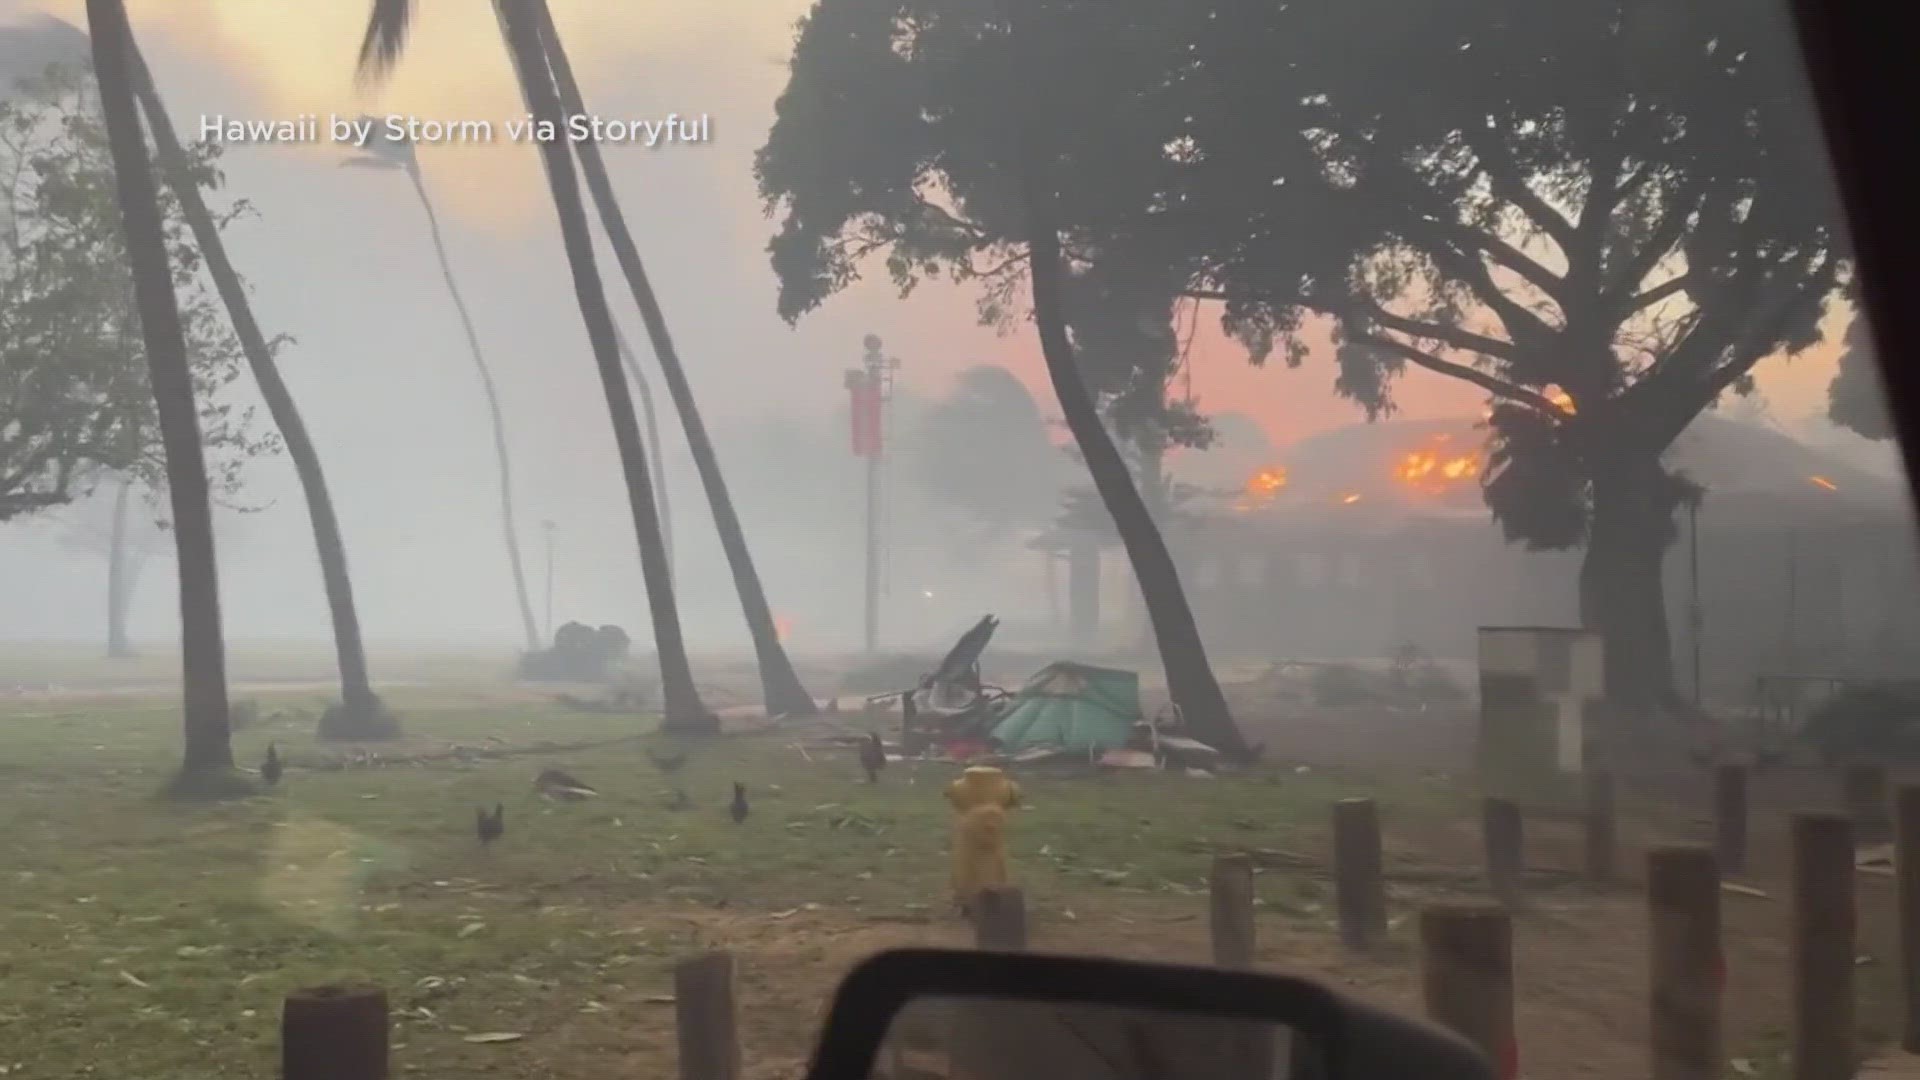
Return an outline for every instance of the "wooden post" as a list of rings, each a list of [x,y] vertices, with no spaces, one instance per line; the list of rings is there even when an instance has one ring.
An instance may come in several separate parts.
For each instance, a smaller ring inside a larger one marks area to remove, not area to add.
[[[1855,856],[1851,823],[1845,815],[1829,814],[1798,814],[1793,821],[1790,931],[1792,1020],[1791,1047],[1793,1080],[1850,1080],[1855,1074],[1853,976],[1854,958],[1854,898]]]
[[[1904,1011],[1903,1048],[1910,1053],[1920,1053],[1920,785],[1901,785],[1896,795],[1896,849],[1897,899]]]
[[[1739,765],[1721,765],[1715,771],[1715,853],[1720,872],[1729,874],[1743,872],[1746,867],[1748,820],[1747,768]]]
[[[1243,854],[1221,855],[1214,860],[1210,880],[1210,917],[1214,963],[1228,967],[1251,967],[1255,958],[1256,934],[1254,911],[1255,890],[1251,857]]]
[[[327,986],[293,991],[284,999],[281,1038],[283,1080],[386,1080],[389,1076],[388,1045],[388,1004],[384,989],[365,986]]]
[[[975,897],[974,910],[976,947],[986,950],[1009,952],[1026,950],[1028,941],[1027,922],[1023,892],[1016,886],[994,886],[983,890]]]
[[[1512,930],[1509,913],[1494,905],[1470,904],[1428,908],[1421,913],[1422,981],[1427,1016],[1473,1043],[1495,1063],[1499,1080],[1514,1080],[1518,1073],[1518,1053],[1513,1016]]]
[[[1722,954],[1719,875],[1712,850],[1704,845],[1670,845],[1650,850],[1647,860],[1647,891],[1650,925],[1650,1026],[1653,1080],[1717,1080],[1722,1066],[1721,1006],[1724,978]]]
[[[1520,807],[1510,799],[1490,796],[1483,799],[1483,839],[1489,885],[1495,897],[1508,904],[1516,903],[1520,895],[1520,882],[1523,865],[1523,825]]]
[[[1363,949],[1386,935],[1386,909],[1382,870],[1383,858],[1377,806],[1373,799],[1350,798],[1335,802],[1333,809],[1334,871],[1339,924],[1342,941],[1350,949]]]
[[[734,990],[734,959],[730,953],[714,952],[679,962],[674,971],[674,976],[680,1080],[736,1080],[741,1074],[741,1057],[738,1039]]]
[[[1884,767],[1875,765],[1855,765],[1844,768],[1842,776],[1843,800],[1857,839],[1884,840],[1888,831],[1888,807],[1887,774]]]
[[[1604,770],[1593,770],[1585,775],[1585,867],[1589,881],[1606,884],[1614,878],[1617,837],[1614,784],[1612,774]]]

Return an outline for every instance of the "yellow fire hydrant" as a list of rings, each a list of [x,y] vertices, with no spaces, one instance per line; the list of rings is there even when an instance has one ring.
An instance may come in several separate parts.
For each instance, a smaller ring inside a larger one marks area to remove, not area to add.
[[[1019,787],[997,767],[971,766],[947,788],[946,796],[955,812],[952,887],[962,913],[970,913],[972,900],[983,888],[1010,884],[1005,844],[1006,812],[1019,804]]]

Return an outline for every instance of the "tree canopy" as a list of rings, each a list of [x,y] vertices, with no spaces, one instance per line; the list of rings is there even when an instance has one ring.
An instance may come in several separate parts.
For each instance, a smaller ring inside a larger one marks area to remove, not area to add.
[[[102,125],[88,101],[86,72],[52,69],[18,98],[0,102],[0,196],[9,202],[8,228],[0,240],[0,520],[71,501],[107,472],[129,475],[154,488],[165,483],[158,424],[120,228],[113,170]],[[277,440],[250,430],[251,410],[224,399],[224,392],[243,372],[243,357],[210,288],[176,201],[167,196],[167,234],[206,441],[212,450],[215,488],[233,488],[245,458],[274,448]],[[209,191],[222,185],[215,146],[194,148],[197,177]],[[243,202],[231,209],[222,224],[247,210]]]
[[[1838,370],[1829,387],[1828,417],[1834,423],[1867,438],[1881,441],[1893,439],[1895,431],[1877,369],[1877,355],[1874,350],[1870,330],[1864,318],[1856,317],[1848,328],[1844,348],[1838,359]]]
[[[790,81],[758,164],[762,192],[782,221],[770,251],[789,319],[847,285],[878,254],[903,291],[936,276],[980,283],[989,298],[1013,296],[1022,228],[1015,115],[1044,134],[1051,210],[1075,277],[1163,283],[1174,295],[1207,300],[1253,361],[1304,359],[1311,320],[1332,324],[1338,389],[1376,415],[1393,409],[1393,381],[1413,367],[1472,383],[1493,399],[1487,502],[1512,538],[1551,548],[1587,544],[1593,585],[1644,572],[1670,537],[1672,511],[1696,492],[1659,463],[1671,441],[1724,392],[1744,390],[1758,361],[1816,343],[1821,313],[1850,273],[1820,135],[1785,12],[1729,0],[1664,5],[1645,0],[1441,0],[1411,8],[1395,0],[1283,5],[1242,0],[1043,0],[1024,9],[1023,30],[1048,82],[1012,96],[1008,36],[990,0],[821,0],[799,29]],[[1588,613],[1620,645],[1622,616]],[[1652,593],[1636,596],[1639,619],[1656,617]],[[1664,648],[1664,616],[1641,635]]]
[[[950,393],[926,406],[909,438],[914,470],[929,496],[953,509],[965,512],[991,530],[1031,527],[1045,520],[1057,502],[1067,465],[1049,435],[1045,418],[1027,388],[1012,373],[996,365],[980,364],[961,371]]]

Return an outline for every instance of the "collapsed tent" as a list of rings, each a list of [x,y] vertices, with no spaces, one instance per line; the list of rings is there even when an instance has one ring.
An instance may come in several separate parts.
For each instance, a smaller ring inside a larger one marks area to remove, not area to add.
[[[1126,746],[1135,724],[1142,719],[1137,673],[1064,661],[1053,663],[1031,677],[1017,695],[1010,711],[994,728],[990,736],[1006,753],[1045,746],[1092,752]]]

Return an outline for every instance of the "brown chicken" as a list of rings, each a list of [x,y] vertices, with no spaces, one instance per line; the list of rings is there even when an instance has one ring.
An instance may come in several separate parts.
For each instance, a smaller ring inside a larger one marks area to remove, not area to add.
[[[859,758],[869,783],[877,783],[880,772],[884,769],[887,763],[884,745],[878,733],[870,733],[867,739],[859,745]]]

